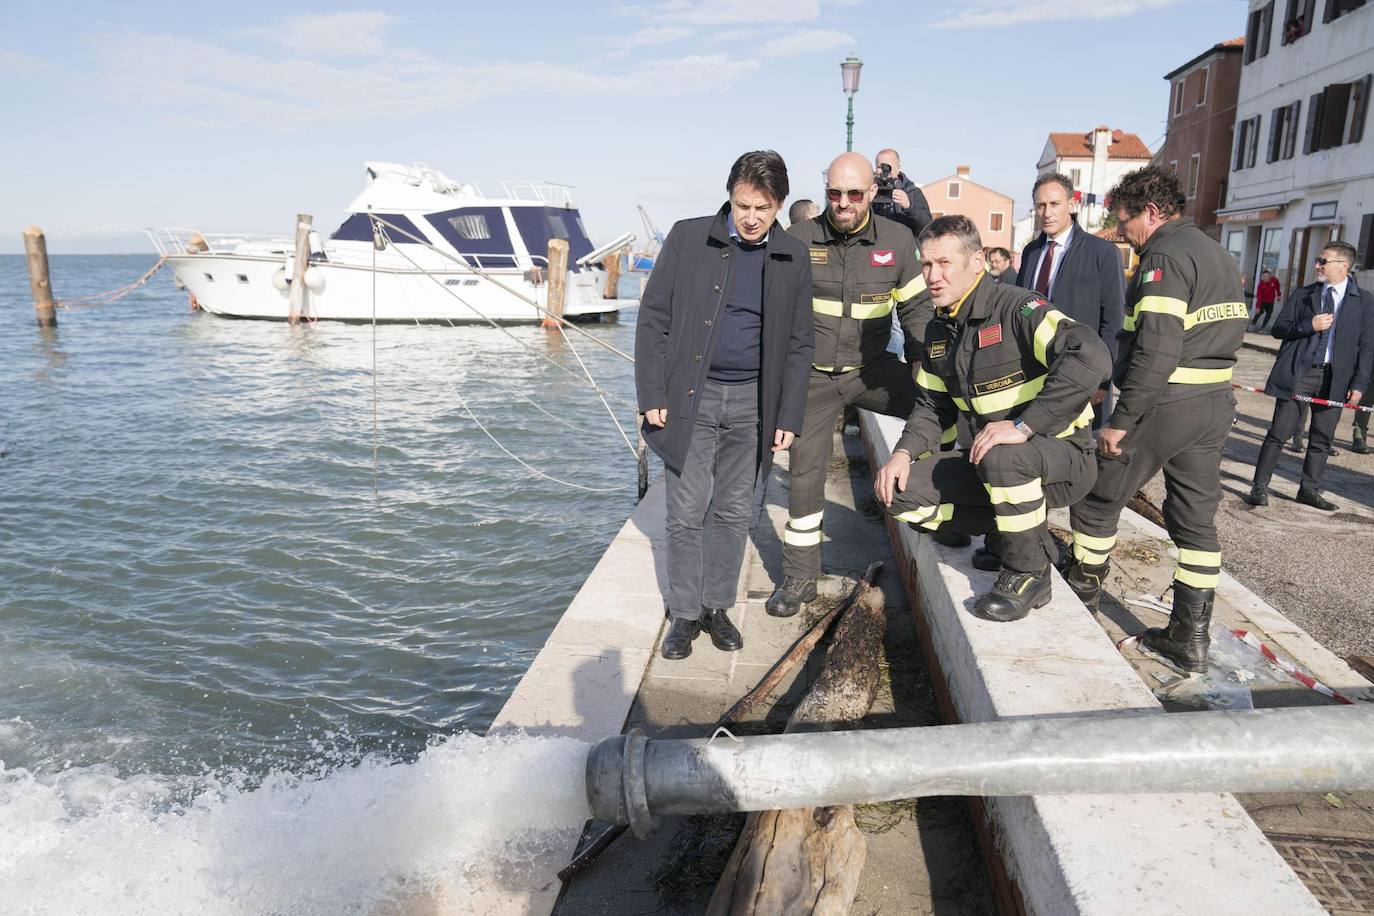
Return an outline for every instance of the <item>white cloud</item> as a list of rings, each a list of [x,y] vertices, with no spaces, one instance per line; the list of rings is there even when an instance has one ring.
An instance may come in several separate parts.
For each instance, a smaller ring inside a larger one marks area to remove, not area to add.
[[[680,26],[642,28],[629,36],[621,38],[611,38],[608,42],[615,47],[607,56],[613,59],[623,58],[638,48],[666,44],[683,40],[694,34],[694,29]]]
[[[813,21],[820,16],[820,0],[785,0],[779,3],[766,3],[759,0],[663,0],[649,5],[632,5],[621,7],[619,12],[660,21],[706,26],[751,23],[785,23]]]
[[[720,43],[750,40],[765,34],[762,30],[750,28],[729,28],[706,33],[705,37],[709,43]]]
[[[34,71],[45,69],[49,66],[47,62],[35,56],[11,51],[0,50],[0,72],[29,70]]]
[[[774,58],[844,48],[854,48],[856,41],[853,35],[833,30],[814,29],[794,32],[768,41],[762,46],[762,52],[765,56]]]
[[[1059,0],[1053,3],[1042,0],[997,0],[973,4],[971,8],[939,20],[928,27],[942,29],[980,28],[1017,25],[1035,22],[1118,18],[1149,10],[1177,4],[1182,0]]]
[[[283,18],[267,26],[242,30],[243,34],[271,41],[290,53],[307,57],[314,56],[332,58],[380,55],[385,49],[385,33],[398,19],[390,14],[376,11],[358,11]]]

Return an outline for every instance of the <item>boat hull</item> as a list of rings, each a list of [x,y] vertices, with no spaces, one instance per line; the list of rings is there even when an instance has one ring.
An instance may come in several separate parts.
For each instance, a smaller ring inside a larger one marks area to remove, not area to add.
[[[318,290],[307,289],[302,317],[308,320],[423,323],[534,322],[546,316],[526,299],[545,307],[548,286],[531,284],[520,270],[475,272],[464,269],[423,271],[329,263],[313,263],[310,270],[318,272]],[[220,316],[285,321],[289,316],[289,288],[280,291],[272,284],[273,277],[284,265],[280,258],[211,253],[172,256],[167,259],[180,284],[188,290],[201,310]],[[637,302],[602,298],[605,271],[585,270],[569,274],[563,315],[569,318],[609,315]]]

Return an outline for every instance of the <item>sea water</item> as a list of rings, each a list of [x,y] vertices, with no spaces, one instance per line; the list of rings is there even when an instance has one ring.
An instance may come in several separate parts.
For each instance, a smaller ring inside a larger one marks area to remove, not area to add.
[[[35,328],[22,258],[0,256],[0,913],[362,913],[399,892],[513,873],[581,825],[583,745],[563,739],[484,738],[484,731],[634,504],[634,459],[577,366],[575,346],[622,424],[632,429],[632,366],[575,334],[569,342],[534,327],[287,325],[193,314],[166,272],[116,305],[60,312],[56,334]],[[112,288],[139,276],[151,257],[53,257],[52,284],[59,299]],[[634,313],[624,322],[584,326],[597,339],[630,350]]]

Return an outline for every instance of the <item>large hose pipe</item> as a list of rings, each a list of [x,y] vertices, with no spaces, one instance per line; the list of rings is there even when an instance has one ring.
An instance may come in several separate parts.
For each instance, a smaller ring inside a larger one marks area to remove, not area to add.
[[[641,837],[649,835],[660,815],[686,815],[869,803],[936,795],[1016,796],[1035,795],[1374,790],[1374,707],[1346,706],[1179,714],[1102,714],[1084,717],[1018,719],[966,725],[796,734],[705,740],[648,740],[638,730],[602,741],[592,749],[587,762],[587,796],[594,817],[605,822],[630,826]]]

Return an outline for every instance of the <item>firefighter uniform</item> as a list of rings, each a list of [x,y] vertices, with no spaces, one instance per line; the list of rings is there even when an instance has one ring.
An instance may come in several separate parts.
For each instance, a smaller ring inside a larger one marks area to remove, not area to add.
[[[1222,447],[1232,425],[1236,402],[1231,387],[1232,372],[1248,321],[1237,268],[1230,254],[1183,217],[1160,225],[1141,248],[1139,266],[1128,288],[1126,315],[1113,379],[1121,394],[1107,426],[1127,431],[1119,457],[1098,456],[1098,479],[1090,494],[1070,511],[1075,565],[1095,568],[1093,589],[1068,576],[1076,591],[1094,600],[1110,553],[1115,544],[1120,512],[1140,487],[1163,469],[1166,492],[1163,510],[1167,531],[1178,550],[1175,583],[1202,590],[1215,589],[1220,579],[1221,558],[1214,520],[1222,492],[1219,467]]]
[[[888,510],[894,517],[929,531],[950,530],[973,535],[997,531],[1005,570],[1046,575],[1058,551],[1047,527],[1046,509],[1066,506],[1081,498],[1092,485],[1096,470],[1093,458],[1091,397],[1110,370],[1110,354],[1094,330],[1072,320],[1037,295],[998,283],[984,273],[966,295],[947,311],[938,309],[929,325],[917,376],[917,403],[895,448],[914,457],[905,489],[895,494]],[[1013,420],[1033,431],[1028,442],[993,446],[975,467],[963,452],[934,454],[953,447],[960,415],[969,417],[977,430],[996,420]]]
[[[812,269],[815,348],[802,430],[790,450],[789,518],[783,533],[785,578],[814,581],[821,573],[822,507],[826,469],[832,453],[834,424],[847,406],[854,405],[888,415],[907,417],[916,398],[911,366],[887,351],[894,307],[907,337],[919,342],[932,313],[912,234],[904,225],[869,213],[860,227],[846,234],[832,225],[828,212],[790,228],[790,232],[808,244]]]

